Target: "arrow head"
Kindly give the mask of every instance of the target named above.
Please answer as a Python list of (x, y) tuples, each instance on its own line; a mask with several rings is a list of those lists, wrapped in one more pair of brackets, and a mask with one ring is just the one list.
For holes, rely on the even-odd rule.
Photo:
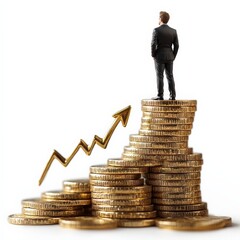
[(122, 123), (123, 126), (126, 127), (130, 114), (131, 108), (130, 104), (129, 106), (119, 111), (112, 116), (115, 118), (119, 118)]

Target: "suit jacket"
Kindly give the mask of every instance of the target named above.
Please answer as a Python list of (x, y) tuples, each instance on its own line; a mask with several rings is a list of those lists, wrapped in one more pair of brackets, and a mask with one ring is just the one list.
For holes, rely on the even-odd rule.
[(177, 54), (179, 47), (177, 32), (176, 30), (172, 28), (165, 24), (164, 24), (154, 29), (152, 38), (151, 47), (151, 51), (152, 57), (156, 59), (156, 61), (164, 63), (165, 62), (170, 62), (174, 60)]

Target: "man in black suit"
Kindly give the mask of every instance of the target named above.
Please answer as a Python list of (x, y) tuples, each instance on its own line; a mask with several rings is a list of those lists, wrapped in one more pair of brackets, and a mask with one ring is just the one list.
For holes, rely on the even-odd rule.
[(159, 21), (159, 27), (154, 29), (152, 38), (151, 49), (151, 54), (154, 59), (157, 78), (157, 87), (158, 93), (157, 97), (153, 98), (155, 100), (163, 100), (164, 87), (163, 76), (165, 70), (166, 75), (168, 82), (168, 87), (170, 94), (170, 100), (175, 100), (176, 96), (175, 85), (173, 74), (173, 62), (177, 54), (179, 46), (178, 40), (177, 31), (167, 25), (170, 17), (167, 12), (161, 11)]

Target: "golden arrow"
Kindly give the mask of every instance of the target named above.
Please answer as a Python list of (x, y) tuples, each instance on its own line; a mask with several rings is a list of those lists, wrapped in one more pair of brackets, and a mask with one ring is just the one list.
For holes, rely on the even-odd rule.
[(109, 130), (104, 139), (96, 135), (94, 137), (92, 142), (90, 146), (83, 140), (81, 139), (79, 143), (72, 153), (68, 158), (65, 158), (57, 151), (55, 149), (49, 160), (45, 168), (39, 181), (39, 185), (41, 185), (52, 163), (55, 159), (59, 161), (64, 167), (67, 167), (68, 165), (79, 150), (81, 147), (87, 155), (90, 155), (95, 145), (96, 144), (105, 149), (106, 148), (113, 133), (120, 121), (121, 121), (123, 126), (126, 127), (129, 118), (131, 107), (130, 105), (114, 114), (113, 116), (115, 120), (112, 126)]

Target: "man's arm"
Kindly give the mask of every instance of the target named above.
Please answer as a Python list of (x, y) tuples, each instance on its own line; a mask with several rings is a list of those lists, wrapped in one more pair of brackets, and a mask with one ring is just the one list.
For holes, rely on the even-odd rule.
[(179, 46), (179, 44), (177, 32), (176, 33), (173, 44), (174, 48), (173, 50), (174, 58), (175, 58), (178, 52)]
[(155, 58), (157, 53), (157, 36), (155, 28), (152, 35), (151, 48), (151, 54), (153, 58)]

